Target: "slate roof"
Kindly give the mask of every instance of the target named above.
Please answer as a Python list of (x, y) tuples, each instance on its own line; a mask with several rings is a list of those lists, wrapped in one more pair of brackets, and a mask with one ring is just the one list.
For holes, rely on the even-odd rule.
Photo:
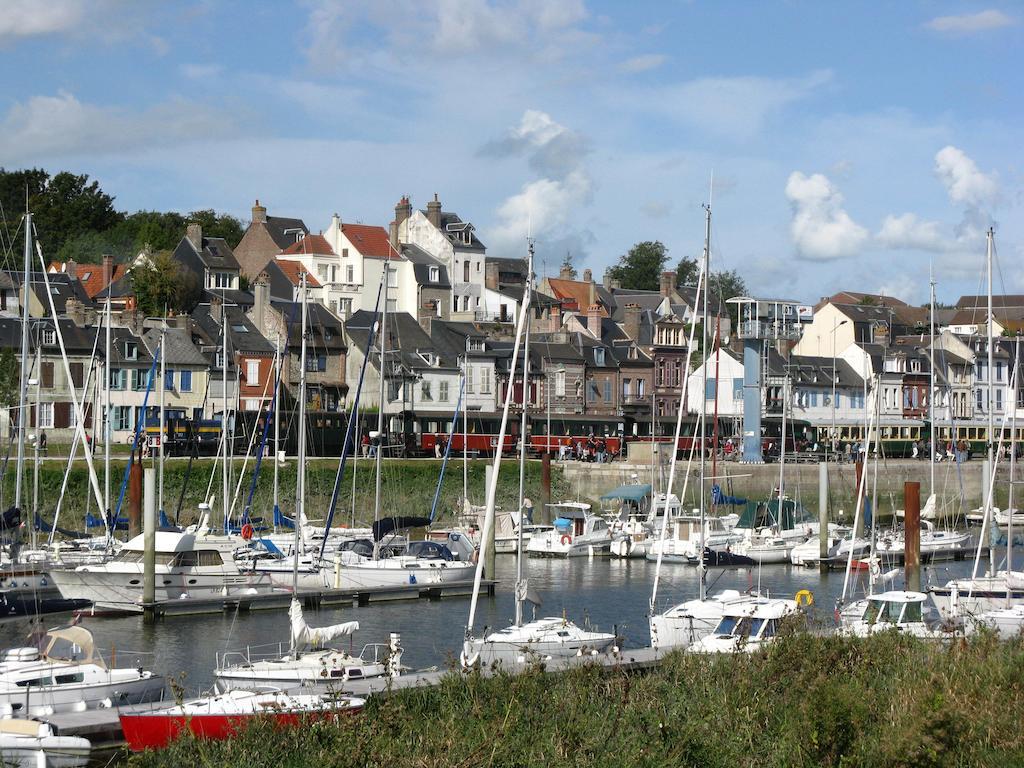
[(202, 236), (202, 250), (196, 248), (186, 236), (185, 240), (197, 253), (200, 259), (208, 268), (215, 269), (240, 270), (240, 265), (234, 255), (233, 251), (224, 238)]
[[(73, 297), (87, 306), (91, 306), (92, 302), (79, 281), (72, 279), (66, 273), (52, 273), (45, 276), (49, 283), (56, 313), (60, 315), (65, 313), (67, 300)], [(34, 294), (44, 309), (45, 314), (49, 315), (50, 307), (46, 292), (43, 272), (31, 272), (29, 280), (30, 286)], [(12, 282), (20, 288), (23, 278), (23, 272), (8, 272)]]
[[(342, 352), (346, 349), (343, 321), (318, 302), (307, 302), (307, 321), (308, 325), (307, 352), (312, 354), (319, 350)], [(287, 323), (289, 348), (292, 354), (297, 354), (301, 346), (301, 303), (271, 299), (271, 307), (281, 313)]]
[[(402, 256), (412, 263), (417, 283), (422, 286), (427, 286), (450, 289), (451, 285), (446, 266), (428, 253), (414, 244), (403, 244), (401, 248)], [(430, 278), (431, 267), (438, 268), (438, 279), (433, 282)]]
[[(458, 250), (466, 250), (485, 251), (486, 247), (478, 238), (473, 227), (469, 222), (464, 222), (456, 213), (443, 211), (440, 215), (440, 230)], [(467, 227), (471, 230), (470, 243), (466, 244), (461, 238), (461, 234)]]
[[(813, 386), (832, 387), (833, 357), (798, 356), (794, 355), (786, 359), (775, 350), (770, 348), (768, 359), (768, 373), (773, 376), (783, 376), (788, 374), (794, 386)], [(836, 385), (843, 387), (863, 387), (863, 377), (857, 373), (849, 363), (841, 358), (835, 358)]]
[[(164, 333), (164, 351), (163, 356), (167, 366), (208, 366), (209, 361), (192, 342), (191, 334), (186, 330), (178, 328), (168, 328)], [(155, 355), (161, 343), (161, 328), (150, 328), (143, 338), (151, 355)]]
[(296, 242), (296, 236), (299, 230), (304, 236), (309, 234), (309, 230), (302, 219), (272, 216), (267, 215), (264, 226), (267, 232), (280, 249), (284, 249)]
[[(245, 353), (269, 354), (275, 351), (273, 343), (265, 338), (246, 314), (243, 307), (228, 306), (226, 313), (230, 331), (228, 339), (230, 351)], [(219, 320), (214, 317), (209, 304), (200, 304), (193, 311), (191, 317), (196, 330), (200, 331), (204, 346), (218, 347), (220, 341), (221, 328)]]

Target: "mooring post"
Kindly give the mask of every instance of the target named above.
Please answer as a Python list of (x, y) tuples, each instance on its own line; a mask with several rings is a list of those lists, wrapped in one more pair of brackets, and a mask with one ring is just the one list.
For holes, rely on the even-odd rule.
[[(551, 455), (548, 449), (542, 455), (541, 470), (542, 498), (546, 515), (547, 505), (551, 503)], [(546, 519), (542, 522), (548, 522)]]
[(144, 539), (144, 564), (143, 597), (144, 621), (151, 622), (155, 620), (155, 559), (156, 511), (157, 500), (156, 495), (156, 470), (151, 467), (146, 467), (144, 473), (144, 517), (143, 521)]
[(828, 569), (827, 559), (828, 555), (828, 523), (829, 519), (828, 504), (829, 490), (828, 467), (827, 462), (820, 462), (819, 467), (819, 570), (824, 574)]
[[(143, 469), (140, 461), (133, 456), (130, 459), (128, 491), (128, 508), (129, 538), (133, 538), (141, 534), (142, 524), (142, 481)], [(112, 514), (114, 510), (108, 510), (108, 514)]]
[[(493, 520), (489, 530), (488, 537), (486, 543), (486, 554), (484, 562), (484, 573), (487, 579), (493, 579), (495, 571), (495, 529), (497, 525), (497, 520)], [(493, 465), (489, 462), (485, 464), (485, 488), (490, 488), (493, 470)]]
[(907, 481), (904, 487), (904, 566), (906, 590), (919, 592), (921, 588), (920, 567), (920, 483)]

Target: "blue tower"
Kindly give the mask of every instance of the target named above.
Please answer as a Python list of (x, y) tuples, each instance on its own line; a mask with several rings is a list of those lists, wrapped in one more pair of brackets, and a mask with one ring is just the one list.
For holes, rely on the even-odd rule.
[(736, 297), (727, 302), (737, 305), (738, 322), (737, 333), (743, 344), (744, 377), (743, 382), (743, 449), (741, 462), (751, 464), (763, 464), (762, 443), (763, 382), (764, 358), (768, 343), (774, 344), (798, 340), (800, 336), (800, 329), (797, 313), (798, 302), (774, 299), (761, 299), (746, 297)]

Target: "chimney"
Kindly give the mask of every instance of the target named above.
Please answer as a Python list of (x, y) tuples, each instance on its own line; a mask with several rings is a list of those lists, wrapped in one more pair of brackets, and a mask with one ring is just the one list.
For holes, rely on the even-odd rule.
[(194, 222), (187, 223), (187, 237), (190, 242), (198, 253), (202, 253), (202, 228), (201, 224)]
[(566, 280), (573, 280), (573, 273), (571, 264), (567, 262), (562, 264), (559, 274), (559, 279)]
[(390, 234), (391, 246), (397, 250), (400, 239), (402, 225), (412, 216), (412, 207), (408, 196), (403, 196), (395, 207), (395, 219), (392, 223)]
[(676, 273), (669, 271), (661, 272), (660, 281), (660, 293), (662, 297), (670, 297), (675, 289)]
[(218, 324), (223, 326), (224, 322), (224, 311), (221, 299), (215, 295), (211, 295), (210, 304), (210, 315)]
[(614, 282), (609, 272), (606, 270), (603, 275), (602, 280), (603, 285), (606, 290), (612, 290)]
[(436, 309), (434, 309), (432, 301), (426, 302), (420, 315), (419, 323), (426, 334), (430, 336), (431, 332), (432, 322), (435, 316)]
[(623, 330), (626, 336), (634, 341), (638, 341), (640, 329), (641, 308), (637, 303), (632, 303), (625, 306), (625, 317), (623, 325)]
[(597, 298), (596, 283), (591, 278), (591, 274), (590, 270), (585, 270), (584, 275), (584, 280), (587, 284), (588, 290), (588, 307), (591, 305), (597, 304)]
[(102, 264), (103, 286), (105, 289), (109, 286), (112, 280), (114, 264), (113, 256), (109, 255), (104, 255), (102, 258)]
[(549, 316), (548, 320), (550, 333), (557, 333), (561, 328), (561, 307), (557, 304), (552, 304), (549, 308)]
[(583, 270), (583, 274), (582, 281), (588, 283), (593, 282), (592, 270), (588, 268)]
[(69, 298), (66, 303), (65, 314), (76, 326), (80, 328), (85, 326), (85, 307), (83, 303), (74, 298)]
[(267, 210), (265, 206), (261, 206), (259, 201), (257, 198), (252, 208), (251, 215), (251, 224), (265, 224), (267, 220)]
[(436, 228), (441, 229), (441, 203), (439, 202), (437, 193), (434, 194), (434, 199), (427, 204), (427, 218)]
[(64, 270), (70, 279), (77, 280), (78, 278), (78, 267), (77, 263), (73, 260), (68, 260), (64, 266)]
[(266, 316), (266, 310), (269, 305), (269, 275), (263, 270), (257, 277), (253, 286), (254, 302), (252, 319), (257, 329), (260, 333), (265, 333), (266, 330), (264, 325)]
[(601, 336), (601, 308), (598, 304), (593, 304), (588, 307), (587, 314), (587, 328), (589, 333), (596, 339), (600, 340)]
[(497, 290), (499, 286), (499, 264), (492, 262), (487, 262), (485, 265), (485, 287), (491, 290)]

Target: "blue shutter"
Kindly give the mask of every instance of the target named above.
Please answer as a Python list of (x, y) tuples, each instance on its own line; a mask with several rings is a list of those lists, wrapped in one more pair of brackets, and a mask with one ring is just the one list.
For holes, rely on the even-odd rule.
[(717, 381), (713, 379), (709, 379), (705, 381), (705, 399), (710, 400), (715, 399), (716, 391)]
[(180, 373), (180, 391), (185, 392), (192, 392), (192, 371), (182, 370)]

